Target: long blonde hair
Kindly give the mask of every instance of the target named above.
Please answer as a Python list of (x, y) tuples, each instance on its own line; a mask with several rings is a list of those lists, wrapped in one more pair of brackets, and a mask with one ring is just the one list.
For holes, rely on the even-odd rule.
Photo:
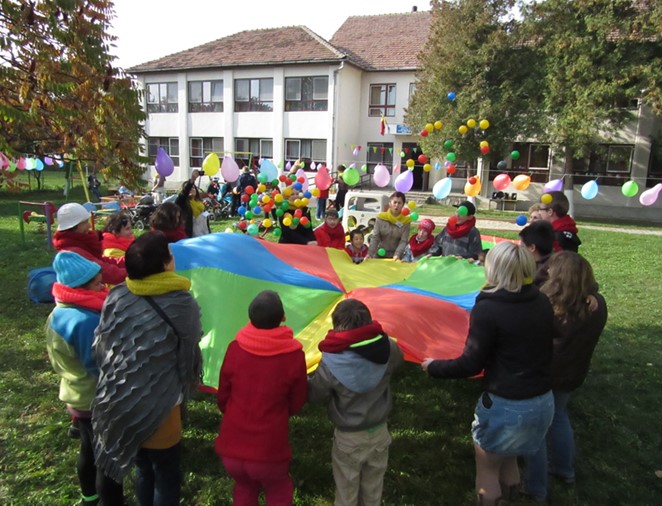
[(501, 289), (511, 292), (519, 292), (523, 285), (531, 284), (536, 271), (536, 265), (535, 260), (530, 251), (524, 247), (511, 242), (504, 241), (499, 243), (487, 253), (485, 263), (485, 270), (488, 286), (483, 291), (490, 292), (494, 292)]
[(555, 316), (559, 319), (562, 324), (575, 323), (580, 323), (586, 320), (590, 313), (587, 297), (595, 291), (597, 286), (590, 263), (579, 254), (571, 251), (561, 251), (553, 254), (548, 263), (549, 278), (540, 289), (547, 296), (552, 304)]

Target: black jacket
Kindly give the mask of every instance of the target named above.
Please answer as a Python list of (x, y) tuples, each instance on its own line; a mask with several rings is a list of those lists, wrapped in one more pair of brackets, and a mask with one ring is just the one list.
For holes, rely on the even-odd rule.
[(551, 376), (552, 344), (554, 328), (554, 314), (549, 300), (534, 285), (525, 285), (518, 294), (502, 290), (492, 293), (483, 291), (478, 296), (471, 314), (469, 332), (462, 356), (452, 360), (436, 360), (429, 365), (428, 372), (432, 377), (447, 378), (460, 378), (474, 376), (484, 370), (483, 387), (485, 391), (510, 399), (528, 399), (542, 394), (550, 390), (552, 385)]

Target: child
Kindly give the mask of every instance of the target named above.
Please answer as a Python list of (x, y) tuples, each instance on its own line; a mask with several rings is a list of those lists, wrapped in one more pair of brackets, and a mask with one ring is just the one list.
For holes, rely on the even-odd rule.
[(326, 211), (323, 224), (316, 228), (314, 232), (318, 245), (324, 247), (329, 247), (343, 250), (345, 246), (345, 231), (339, 221), (339, 212), (333, 208)]
[(172, 202), (165, 202), (159, 205), (150, 219), (151, 231), (160, 231), (165, 235), (169, 243), (173, 243), (186, 238), (186, 232), (181, 219), (181, 212), (179, 206)]
[(419, 224), (417, 233), (411, 237), (403, 255), (402, 262), (415, 262), (427, 254), (434, 242), (434, 237), (432, 233), (435, 227), (435, 223), (429, 219), (423, 219)]
[(355, 264), (358, 264), (364, 261), (368, 255), (368, 246), (364, 244), (364, 234), (362, 230), (357, 228), (349, 233), (350, 239), (350, 243), (345, 247), (345, 251), (349, 254)]
[(333, 328), (319, 345), (322, 356), (318, 369), (309, 380), (309, 401), (327, 404), (329, 416), (335, 427), (332, 455), (332, 466), (336, 486), (335, 504), (351, 505), (362, 504), (381, 504), (383, 480), (388, 461), (388, 450), (391, 440), (386, 421), (392, 408), (390, 380), (394, 371), (402, 362), (402, 354), (396, 344), (390, 340), (377, 321), (373, 321), (369, 310), (365, 304), (355, 299), (348, 299), (339, 303), (332, 314)]
[(277, 293), (272, 291), (263, 291), (257, 295), (248, 308), (250, 322), (238, 332), (235, 341), (230, 343), (221, 370), (217, 400), (218, 406), (223, 415), (215, 447), (228, 473), (235, 481), (233, 493), (234, 504), (258, 504), (259, 491), (264, 488), (267, 504), (292, 504), (293, 484), (288, 472), (291, 454), (288, 436), (288, 418), (299, 411), (305, 402), (307, 393), (306, 365), (301, 343), (293, 338), (293, 329), (280, 324), (285, 321), (283, 305)]
[(310, 212), (307, 206), (298, 207), (294, 204), (299, 198), (299, 194), (293, 191), (288, 198), (289, 206), (290, 211), (279, 217), (279, 221), (282, 233), (279, 239), (279, 243), (284, 244), (317, 245), (316, 237), (311, 225), (311, 219)]
[(80, 448), (77, 463), (77, 471), (81, 489), (83, 505), (94, 505), (99, 503), (95, 481), (96, 469), (94, 460), (91, 415), (91, 404), (95, 394), (98, 372), (91, 349), (94, 337), (94, 330), (99, 322), (101, 308), (108, 293), (101, 280), (101, 266), (84, 258), (76, 253), (64, 251), (57, 254), (53, 263), (58, 278), (53, 287), (53, 294), (57, 304), (48, 318), (46, 326), (47, 350), (53, 368), (60, 377), (59, 398), (65, 403), (69, 413), (77, 419), (80, 436)]

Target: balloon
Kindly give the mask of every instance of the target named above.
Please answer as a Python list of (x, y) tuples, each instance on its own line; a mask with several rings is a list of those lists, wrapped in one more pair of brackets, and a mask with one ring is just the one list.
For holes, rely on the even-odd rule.
[(434, 198), (441, 200), (445, 198), (449, 195), (452, 190), (452, 179), (447, 177), (437, 182), (434, 186), (432, 191)]
[(520, 157), (520, 152), (516, 150), (513, 150), (511, 153), (511, 158), (514, 160), (518, 160)]
[(248, 220), (252, 219), (253, 217), (253, 212), (249, 210), (247, 210), (244, 215), (244, 217)]
[(640, 195), (639, 200), (642, 205), (647, 206), (653, 205), (657, 200), (660, 192), (662, 189), (662, 183), (659, 183), (652, 188), (645, 191)]
[(248, 185), (250, 186), (246, 186), (244, 190), (246, 194), (251, 195), (253, 195), (255, 191), (256, 190), (252, 187), (254, 186)]
[(453, 162), (456, 161), (456, 157), (455, 153), (451, 152), (449, 152), (448, 154), (447, 152), (446, 158), (449, 162)]
[(447, 166), (446, 170), (447, 174), (452, 175), (456, 172), (456, 165), (451, 163)]
[(624, 196), (629, 197), (635, 197), (639, 190), (638, 184), (634, 180), (630, 180), (630, 181), (625, 182), (622, 187), (621, 190)]
[(367, 172), (367, 164), (363, 164), (360, 169), (363, 173)]
[(410, 168), (413, 168), (415, 165), (415, 161), (412, 159), (408, 159), (406, 162), (406, 166)]
[(259, 231), (259, 229), (258, 225), (253, 223), (254, 224), (250, 224), (247, 228), (247, 233), (250, 235), (257, 235)]
[(441, 168), (441, 164), (439, 162), (435, 162), (434, 168), (436, 169), (434, 170), (440, 170)]
[(522, 226), (526, 225), (527, 221), (527, 217), (524, 215), (518, 215), (515, 221), (517, 225)]
[(312, 197), (319, 197), (321, 193), (319, 188), (315, 188), (310, 192)]
[(468, 209), (466, 206), (462, 205), (463, 206), (459, 206), (457, 210), (457, 214), (460, 216), (467, 216), (468, 214)]
[(257, 177), (258, 182), (262, 183), (266, 183), (270, 180), (269, 179), (267, 175), (263, 173), (259, 173)]
[(485, 130), (489, 128), (490, 124), (488, 120), (486, 119), (482, 119), (479, 123), (479, 127), (483, 130)]
[(278, 178), (278, 169), (271, 160), (263, 159), (261, 162), (259, 170), (261, 174), (266, 174), (269, 181)]
[(546, 193), (554, 191), (562, 191), (563, 189), (563, 180), (561, 179), (555, 179), (549, 181), (544, 185), (543, 190)]
[(479, 144), (480, 148), (481, 147), (489, 146), (489, 142), (486, 140), (482, 140)]
[(258, 215), (262, 213), (262, 209), (261, 207), (256, 205), (253, 209), (252, 211), (254, 215)]
[(342, 176), (344, 182), (350, 186), (353, 186), (359, 183), (360, 179), (360, 175), (358, 171), (354, 168), (349, 167), (345, 170)]
[(490, 150), (489, 146), (484, 146), (480, 147), (481, 154), (489, 154)]
[(300, 224), (303, 226), (307, 226), (310, 222), (310, 220), (305, 216), (304, 216), (300, 218)]
[(407, 216), (409, 215), (411, 211), (408, 207), (404, 207), (401, 212), (402, 215)]
[(309, 184), (307, 176), (305, 172), (302, 168), (301, 168), (297, 170), (296, 175), (298, 180), (300, 180), (300, 178), (303, 178), (301, 191), (305, 191), (304, 192), (308, 190), (309, 186)]
[(529, 187), (531, 180), (530, 175), (521, 174), (517, 176), (512, 180), (513, 187), (520, 191), (524, 191)]
[(507, 162), (506, 162), (502, 160), (497, 163), (497, 169), (501, 171), (503, 171), (507, 169)]
[(378, 256), (383, 257), (386, 255), (386, 250), (383, 248), (379, 248), (377, 252)]
[(442, 121), (438, 120), (434, 122), (434, 128), (437, 130), (441, 130), (443, 127), (443, 125)]
[(447, 151), (448, 150), (452, 149), (453, 145), (453, 141), (450, 139), (448, 139), (444, 141), (444, 147)]
[(427, 123), (425, 126), (425, 130), (427, 130), (429, 134), (430, 133), (434, 130), (434, 125), (431, 123)]
[(478, 181), (477, 177), (473, 176), (468, 179), (469, 184), (474, 185), (478, 182)]
[(412, 171), (406, 171), (398, 175), (394, 183), (395, 190), (405, 193), (409, 191), (413, 185), (414, 180)]
[(590, 200), (596, 197), (598, 194), (599, 189), (596, 181), (592, 180), (593, 181), (589, 181), (583, 185), (580, 192), (582, 197), (587, 200)]
[(494, 178), (493, 183), (494, 188), (499, 191), (507, 189), (511, 182), (511, 177), (507, 174), (499, 174)]
[(417, 221), (419, 217), (418, 213), (414, 212), (411, 212), (410, 217), (413, 222)]
[(280, 237), (282, 234), (282, 230), (279, 228), (275, 228), (273, 231), (274, 236), (276, 237)]
[(54, 163), (53, 159), (50, 157), (45, 157), (44, 159), (44, 163), (49, 166), (52, 166)]
[(424, 172), (430, 172), (432, 167), (429, 163), (425, 163), (423, 167)]
[(171, 175), (174, 171), (174, 163), (170, 157), (162, 147), (158, 147), (157, 154), (155, 160), (155, 168), (157, 173), (162, 176), (166, 177)]
[(447, 95), (448, 100), (453, 101), (456, 99), (456, 93), (453, 91), (449, 91)]
[(407, 207), (411, 210), (415, 209), (416, 207), (416, 201), (412, 200), (411, 200), (407, 203)]
[(292, 218), (288, 217), (285, 217), (283, 220), (283, 225), (289, 227), (291, 224), (292, 226)]
[(423, 137), (427, 137), (429, 133), (426, 129), (422, 129), (424, 130), (421, 130), (420, 135)]
[(359, 149), (358, 148), (354, 148), (353, 152), (353, 156), (358, 156), (359, 152)]
[(552, 203), (553, 199), (553, 198), (550, 194), (546, 193), (541, 196), (541, 203), (548, 204)]
[(16, 168), (19, 170), (25, 170), (27, 166), (27, 162), (25, 158), (24, 157), (20, 157), (16, 164)]
[(428, 159), (427, 155), (423, 154), (420, 154), (418, 157), (418, 161), (420, 164), (424, 164), (427, 163)]
[(468, 130), (468, 129), (466, 125), (460, 125), (462, 126), (458, 127), (458, 130), (461, 135), (463, 135), (467, 134)]
[(226, 182), (234, 182), (239, 178), (240, 172), (239, 168), (235, 160), (229, 155), (225, 155), (221, 164), (221, 173), (223, 177)]
[(474, 119), (469, 119), (466, 124), (468, 128), (475, 128), (476, 124), (476, 120)]
[(206, 175), (211, 177), (215, 175), (218, 171), (220, 167), (220, 160), (218, 156), (215, 152), (213, 152), (206, 156), (202, 163), (202, 167)]
[(262, 223), (262, 226), (268, 229), (269, 227), (270, 229), (273, 224), (272, 220), (268, 218), (265, 218)]
[(388, 170), (386, 166), (380, 163), (375, 167), (373, 176), (373, 180), (376, 186), (382, 188), (387, 186), (390, 182), (390, 175)]
[(39, 171), (43, 171), (44, 167), (44, 164), (39, 158), (35, 159), (35, 170)]

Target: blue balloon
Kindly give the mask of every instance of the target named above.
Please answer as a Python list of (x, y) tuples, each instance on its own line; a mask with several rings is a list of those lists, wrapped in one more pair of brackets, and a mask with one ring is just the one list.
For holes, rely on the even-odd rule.
[(261, 214), (262, 210), (263, 209), (259, 206), (255, 206), (253, 209), (253, 213), (256, 215), (257, 215)]
[(589, 200), (594, 198), (598, 195), (599, 189), (596, 180), (591, 180), (584, 184), (581, 189), (581, 194), (584, 199)]
[(298, 182), (297, 182), (292, 185), (295, 190), (300, 191), (301, 191), (303, 187), (302, 183)]
[(435, 184), (433, 188), (433, 194), (435, 198), (440, 200), (446, 198), (450, 193), (452, 189), (452, 179), (448, 177), (442, 179)]
[(44, 163), (41, 159), (37, 158), (36, 160), (35, 158), (35, 169), (38, 171), (43, 171), (44, 167)]
[(452, 101), (456, 99), (456, 93), (452, 91), (450, 91), (447, 96), (448, 98), (448, 100)]
[(239, 206), (237, 209), (237, 213), (242, 216), (246, 213), (246, 207), (242, 206)]
[(265, 174), (268, 178), (270, 180), (278, 179), (278, 168), (274, 165), (272, 161), (267, 159), (262, 159), (259, 169), (260, 173)]
[(518, 215), (515, 221), (517, 225), (522, 226), (526, 225), (528, 220), (527, 221), (527, 217), (524, 215)]
[(435, 170), (439, 170), (441, 169), (441, 165), (440, 162), (437, 161), (434, 166)]

